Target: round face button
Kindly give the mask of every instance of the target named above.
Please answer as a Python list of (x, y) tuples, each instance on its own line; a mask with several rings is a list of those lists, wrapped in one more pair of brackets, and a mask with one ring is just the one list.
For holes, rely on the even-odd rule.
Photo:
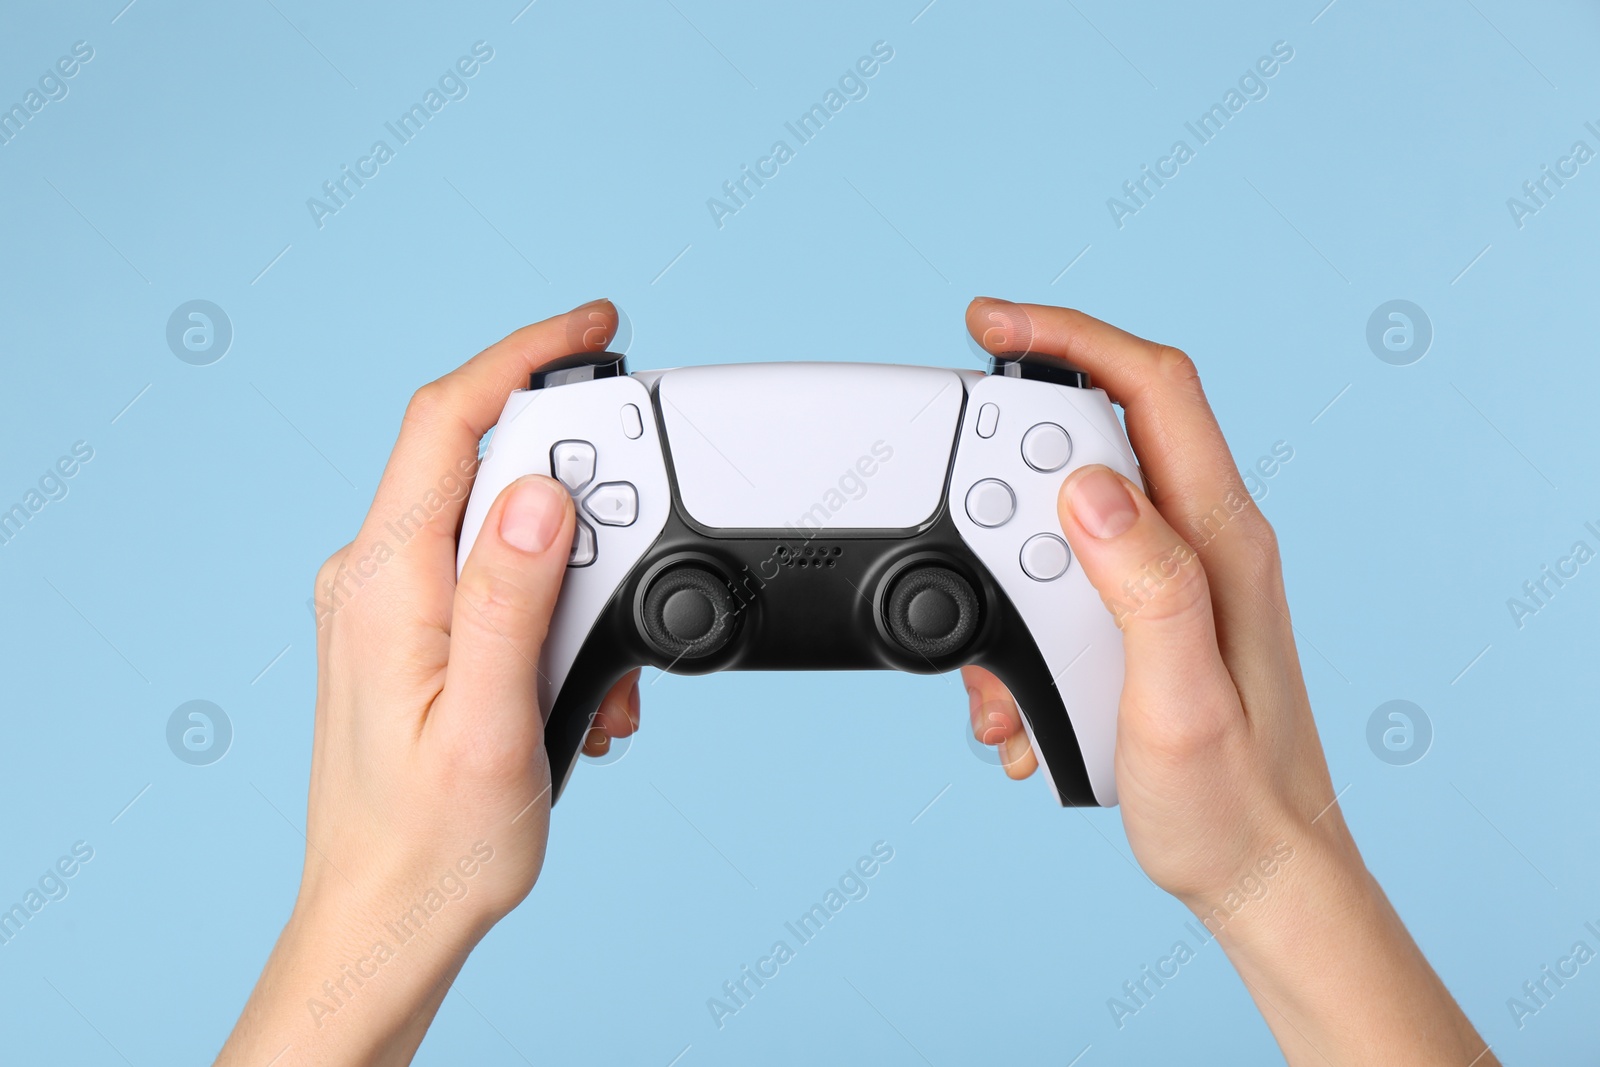
[(997, 479), (983, 479), (974, 484), (969, 491), (965, 500), (967, 512), (972, 521), (983, 527), (993, 528), (1005, 524), (1014, 515), (1016, 504), (1014, 494), (1006, 483)]
[(1024, 459), (1032, 469), (1044, 473), (1052, 473), (1065, 466), (1072, 454), (1072, 443), (1069, 435), (1062, 427), (1053, 423), (1040, 423), (1030, 428), (1022, 438), (1021, 451)]
[(1033, 536), (1024, 543), (1020, 553), (1020, 563), (1023, 570), (1030, 578), (1041, 582), (1055, 580), (1065, 573), (1070, 563), (1071, 555), (1069, 547), (1061, 537), (1046, 533)]

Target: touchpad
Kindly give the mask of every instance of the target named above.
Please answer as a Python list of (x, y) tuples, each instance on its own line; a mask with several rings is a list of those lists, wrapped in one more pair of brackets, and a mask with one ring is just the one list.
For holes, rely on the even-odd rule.
[(681, 502), (691, 517), (705, 526), (723, 529), (908, 529), (925, 523), (939, 506), (962, 408), (964, 385), (956, 371), (922, 367), (818, 362), (753, 364), (669, 370), (659, 377), (657, 395)]

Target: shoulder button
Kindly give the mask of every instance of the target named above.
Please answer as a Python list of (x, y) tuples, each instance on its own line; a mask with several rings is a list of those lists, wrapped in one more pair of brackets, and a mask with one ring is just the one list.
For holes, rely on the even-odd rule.
[(541, 366), (530, 375), (529, 389), (538, 389), (626, 375), (625, 357), (621, 354), (608, 351), (577, 353), (557, 358)]

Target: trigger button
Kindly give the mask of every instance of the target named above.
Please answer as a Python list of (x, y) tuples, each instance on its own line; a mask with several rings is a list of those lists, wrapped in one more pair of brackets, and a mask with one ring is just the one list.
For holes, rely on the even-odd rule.
[(572, 567), (581, 567), (591, 565), (597, 557), (595, 530), (581, 518), (577, 520), (568, 565)]

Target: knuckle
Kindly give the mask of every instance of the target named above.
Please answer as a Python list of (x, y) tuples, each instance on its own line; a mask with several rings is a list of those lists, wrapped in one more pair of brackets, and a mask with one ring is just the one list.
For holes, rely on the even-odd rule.
[(351, 545), (346, 545), (329, 556), (319, 567), (313, 579), (313, 586), (310, 603), (320, 632), (335, 618), (339, 604), (338, 581)]
[(1193, 623), (1209, 612), (1209, 592), (1206, 577), (1197, 554), (1187, 543), (1180, 542), (1148, 561), (1124, 582), (1120, 591), (1126, 598), (1119, 608), (1112, 608), (1121, 626), (1135, 620), (1142, 624)]
[[(482, 717), (462, 717), (471, 720), (448, 732), (442, 740), (440, 750), (444, 773), (451, 783), (470, 782), (509, 783), (526, 776), (542, 741), (542, 731), (531, 727), (520, 729), (490, 728)], [(530, 716), (529, 723), (538, 723), (538, 716)]]
[(1192, 559), (1187, 563), (1178, 567), (1175, 577), (1168, 581), (1157, 600), (1155, 618), (1188, 619), (1201, 615), (1207, 609), (1209, 597), (1206, 579), (1197, 559)]
[(314, 578), (314, 593), (321, 594), (332, 582), (343, 565), (349, 546), (346, 545), (329, 556), (319, 567)]
[(1164, 380), (1169, 382), (1198, 388), (1200, 381), (1198, 368), (1193, 359), (1182, 350), (1172, 346), (1160, 345), (1157, 349), (1157, 367)]
[(1181, 707), (1172, 707), (1160, 715), (1140, 717), (1150, 725), (1144, 737), (1140, 737), (1140, 747), (1166, 767), (1180, 769), (1193, 767), (1197, 761), (1224, 751), (1234, 744), (1236, 732), (1236, 719), (1221, 699), (1184, 701)]
[[(534, 624), (527, 606), (530, 596), (523, 583), (509, 574), (493, 567), (472, 568), (463, 575), (457, 589), (458, 599), (464, 602), (456, 611), (468, 626), (486, 628), (503, 636), (528, 637)], [(533, 637), (542, 639), (542, 634), (534, 633)]]
[(438, 422), (448, 409), (449, 388), (444, 382), (442, 378), (425, 384), (416, 390), (407, 404), (404, 420), (406, 424), (425, 426), (432, 425)]
[[(1239, 567), (1246, 578), (1257, 585), (1275, 581), (1281, 570), (1281, 556), (1277, 534), (1262, 512), (1241, 488), (1238, 495), (1244, 504), (1236, 507), (1230, 502), (1225, 511), (1221, 508), (1196, 523), (1195, 529), (1200, 547), (1208, 552), (1221, 551), (1231, 567)], [(1215, 525), (1219, 514), (1223, 525)]]
[(1246, 524), (1242, 531), (1242, 542), (1248, 570), (1252, 578), (1258, 582), (1274, 580), (1281, 572), (1281, 551), (1278, 537), (1272, 525), (1257, 510), (1254, 520)]

